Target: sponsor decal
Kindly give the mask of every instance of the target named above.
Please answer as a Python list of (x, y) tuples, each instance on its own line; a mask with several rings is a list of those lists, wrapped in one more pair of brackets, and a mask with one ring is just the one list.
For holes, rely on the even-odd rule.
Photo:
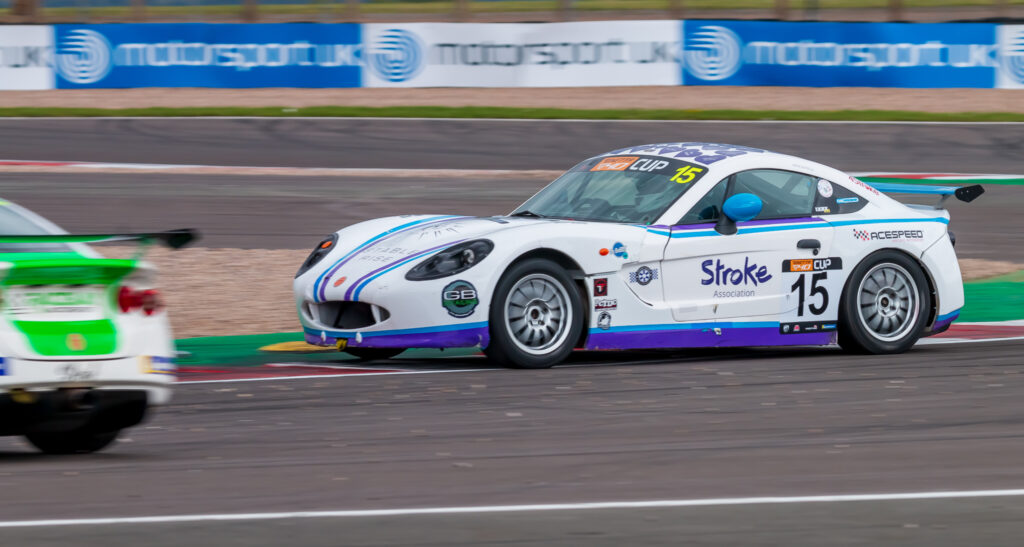
[(176, 373), (176, 367), (172, 358), (157, 356), (140, 356), (141, 369), (143, 373), (152, 374), (162, 374), (171, 375)]
[(620, 258), (627, 259), (628, 255), (626, 246), (619, 242), (616, 242), (612, 248), (612, 252), (615, 256)]
[(821, 178), (817, 183), (818, 192), (822, 197), (826, 198), (830, 198), (833, 194), (833, 188), (830, 182)]
[(879, 191), (873, 187), (867, 184), (852, 176), (850, 176), (850, 180), (855, 184), (877, 196), (881, 195)]
[(714, 291), (713, 296), (715, 298), (736, 298), (751, 297), (755, 295), (757, 291), (751, 290), (734, 290), (732, 291)]
[(855, 203), (859, 202), (859, 198), (855, 197), (847, 197), (845, 198), (837, 198), (836, 201), (837, 204), (846, 204)]
[(591, 171), (623, 171), (639, 159), (639, 157), (633, 156), (622, 156), (618, 157), (609, 157), (604, 159), (593, 167), (592, 166)]
[(606, 311), (604, 311), (599, 314), (597, 321), (597, 325), (600, 329), (605, 330), (610, 329), (612, 317), (610, 313)]
[(720, 259), (703, 261), (701, 267), (706, 277), (700, 281), (702, 285), (752, 285), (757, 286), (772, 279), (772, 275), (768, 273), (767, 267), (750, 263), (749, 257), (745, 257), (743, 266), (738, 268), (728, 267)]
[(617, 309), (617, 299), (603, 298), (605, 299), (596, 299), (594, 302), (594, 307), (595, 311), (604, 310), (613, 310)]
[(643, 286), (648, 285), (650, 282), (659, 278), (659, 274), (658, 269), (654, 269), (644, 266), (634, 272), (630, 272), (629, 277), (629, 282), (639, 284)]
[(822, 206), (814, 207), (814, 211), (817, 213), (831, 213), (831, 211), (829, 207)]
[(608, 292), (608, 282), (607, 278), (595, 278), (594, 281), (593, 293), (595, 297), (607, 296)]
[(69, 333), (65, 339), (66, 347), (72, 351), (81, 351), (85, 350), (87, 343), (85, 337), (79, 333)]
[(599, 251), (599, 255), (602, 256), (607, 256), (610, 252), (608, 248), (601, 248)]
[(627, 169), (631, 171), (652, 172), (661, 170), (668, 166), (671, 162), (664, 160), (659, 160), (647, 158), (644, 158), (637, 161)]
[(452, 317), (462, 318), (470, 316), (474, 311), (479, 303), (478, 295), (475, 288), (471, 283), (461, 280), (457, 280), (445, 286), (442, 292), (442, 305)]
[[(689, 142), (663, 143), (643, 145), (617, 150), (611, 153), (618, 154), (653, 154), (683, 159), (707, 165), (732, 157), (744, 155), (750, 153), (763, 153), (764, 150), (742, 146), (711, 143)], [(694, 182), (707, 172), (703, 169), (699, 171), (688, 171), (695, 174), (696, 178), (688, 182)]]
[[(447, 234), (458, 234), (463, 227), (463, 224), (458, 222), (446, 223), (442, 222), (425, 227), (420, 230), (417, 237), (418, 239), (443, 237)], [(417, 251), (411, 251), (407, 254), (411, 254)]]
[(828, 257), (830, 258), (812, 259), (799, 259), (783, 260), (782, 267), (783, 272), (808, 272), (832, 270), (842, 270), (842, 259), (839, 257)]
[(802, 322), (798, 323), (784, 323), (780, 324), (780, 334), (794, 334), (812, 332), (822, 332), (833, 331), (837, 329), (837, 323), (833, 322)]
[(915, 241), (924, 239), (923, 230), (897, 230), (875, 231), (870, 232), (865, 230), (852, 229), (855, 238), (862, 241), (887, 240), (904, 240)]

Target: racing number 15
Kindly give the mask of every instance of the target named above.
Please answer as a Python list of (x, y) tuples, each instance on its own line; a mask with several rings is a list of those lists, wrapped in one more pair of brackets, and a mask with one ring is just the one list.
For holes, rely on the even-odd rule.
[(675, 182), (682, 184), (688, 183), (694, 180), (696, 176), (703, 172), (703, 168), (687, 166), (686, 167), (678, 168), (675, 174), (669, 180)]
[[(828, 308), (829, 300), (827, 290), (818, 283), (827, 279), (827, 271), (811, 274), (810, 292), (809, 295), (812, 299), (817, 294), (821, 294), (821, 306), (816, 306), (813, 302), (807, 306), (812, 315), (821, 315)], [(791, 291), (798, 291), (798, 302), (797, 315), (802, 317), (804, 315), (805, 293), (805, 280), (806, 274), (801, 274), (791, 288)]]

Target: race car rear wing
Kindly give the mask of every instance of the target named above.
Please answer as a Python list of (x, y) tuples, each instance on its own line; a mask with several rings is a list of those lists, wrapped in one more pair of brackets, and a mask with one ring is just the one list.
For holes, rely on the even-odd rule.
[(959, 200), (967, 203), (971, 202), (984, 193), (984, 188), (980, 185), (964, 186), (960, 187), (932, 185), (893, 183), (873, 182), (868, 184), (875, 189), (885, 193), (918, 194), (929, 194), (941, 196), (935, 208), (941, 208), (950, 196), (954, 196)]
[(127, 241), (139, 241), (145, 244), (159, 242), (173, 249), (179, 249), (199, 239), (199, 232), (194, 229), (177, 229), (162, 232), (144, 233), (109, 234), (57, 234), (35, 235), (0, 235), (0, 244), (5, 243), (93, 243)]

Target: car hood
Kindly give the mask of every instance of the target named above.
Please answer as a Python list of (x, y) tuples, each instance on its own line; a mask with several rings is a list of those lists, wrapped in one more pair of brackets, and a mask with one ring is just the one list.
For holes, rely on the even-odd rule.
[[(323, 301), (328, 291), (335, 294), (331, 298), (353, 299), (353, 291), (358, 282), (403, 267), (411, 267), (440, 250), (464, 241), (485, 238), (492, 233), (529, 224), (563, 222), (557, 220), (505, 217), (462, 217), (461, 216), (407, 216), (378, 219), (349, 227), (337, 232), (338, 240), (335, 250), (306, 274), (314, 280), (312, 290), (316, 300)], [(340, 296), (336, 291), (346, 287)]]

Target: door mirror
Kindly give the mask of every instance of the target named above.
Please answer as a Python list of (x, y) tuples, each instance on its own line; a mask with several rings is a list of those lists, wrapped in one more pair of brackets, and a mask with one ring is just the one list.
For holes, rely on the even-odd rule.
[(750, 220), (756, 217), (761, 211), (763, 207), (763, 201), (757, 196), (750, 193), (741, 193), (732, 196), (725, 201), (722, 207), (723, 213), (720, 217), (715, 227), (716, 231), (724, 235), (731, 235), (737, 233), (737, 229), (736, 222), (741, 222)]
[(723, 205), (723, 211), (724, 215), (734, 222), (739, 222), (748, 221), (756, 217), (761, 211), (763, 207), (763, 201), (757, 196), (750, 193), (739, 193), (728, 198)]

